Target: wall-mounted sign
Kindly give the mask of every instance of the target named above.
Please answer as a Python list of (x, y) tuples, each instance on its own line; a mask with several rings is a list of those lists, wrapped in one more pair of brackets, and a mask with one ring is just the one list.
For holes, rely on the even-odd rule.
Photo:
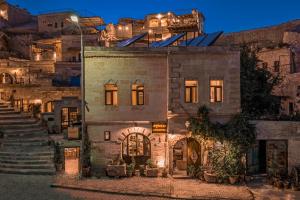
[(79, 127), (68, 127), (68, 139), (79, 139)]
[(167, 123), (163, 122), (156, 122), (152, 123), (152, 133), (167, 133)]

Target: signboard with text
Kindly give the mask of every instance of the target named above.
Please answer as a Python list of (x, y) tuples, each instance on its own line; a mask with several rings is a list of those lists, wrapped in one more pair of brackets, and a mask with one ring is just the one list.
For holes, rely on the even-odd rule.
[(167, 133), (167, 123), (163, 122), (153, 122), (152, 125), (152, 133)]

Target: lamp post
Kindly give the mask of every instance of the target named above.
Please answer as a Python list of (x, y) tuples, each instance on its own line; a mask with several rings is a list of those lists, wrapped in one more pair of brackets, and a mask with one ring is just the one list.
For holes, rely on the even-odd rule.
[(82, 29), (80, 25), (79, 18), (77, 15), (73, 15), (71, 16), (70, 17), (71, 21), (76, 25), (80, 31), (80, 39), (81, 57), (81, 122), (82, 138), (80, 155), (80, 170), (81, 177), (82, 175), (83, 162), (84, 152), (85, 134), (85, 78), (84, 73), (85, 71), (84, 66), (85, 68), (84, 61), (84, 52), (83, 37), (83, 33)]

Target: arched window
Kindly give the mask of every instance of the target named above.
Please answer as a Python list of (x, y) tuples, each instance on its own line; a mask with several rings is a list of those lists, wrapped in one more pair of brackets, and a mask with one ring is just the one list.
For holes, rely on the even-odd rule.
[(116, 105), (114, 106), (118, 105), (118, 88), (116, 84), (105, 84), (105, 105)]
[(144, 105), (144, 85), (142, 84), (133, 84), (132, 87), (132, 104), (133, 106), (140, 105)]
[(145, 164), (148, 159), (150, 158), (151, 154), (151, 146), (149, 138), (139, 133), (132, 133), (126, 137), (122, 144), (122, 151), (123, 157), (126, 163), (130, 163), (133, 156), (137, 164)]
[(0, 84), (13, 84), (13, 78), (10, 74), (6, 73), (1, 73), (0, 76)]

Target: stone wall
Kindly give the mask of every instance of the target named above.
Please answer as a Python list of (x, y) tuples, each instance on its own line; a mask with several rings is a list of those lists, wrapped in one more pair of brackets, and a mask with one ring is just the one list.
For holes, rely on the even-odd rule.
[(257, 140), (286, 140), (288, 144), (288, 168), (289, 172), (294, 166), (299, 166), (300, 164), (299, 150), (300, 142), (300, 122), (284, 121), (253, 121), (256, 126), (257, 136)]
[(283, 41), (284, 33), (287, 31), (291, 30), (300, 25), (300, 20), (295, 20), (293, 21), (289, 21), (289, 22), (273, 26), (262, 28), (255, 29), (244, 31), (232, 33), (228, 33), (223, 35), (216, 41), (214, 45), (219, 46), (219, 45), (223, 46), (224, 45), (228, 46), (235, 45), (239, 45), (245, 43), (258, 43), (263, 45), (261, 46), (276, 44), (282, 43)]

